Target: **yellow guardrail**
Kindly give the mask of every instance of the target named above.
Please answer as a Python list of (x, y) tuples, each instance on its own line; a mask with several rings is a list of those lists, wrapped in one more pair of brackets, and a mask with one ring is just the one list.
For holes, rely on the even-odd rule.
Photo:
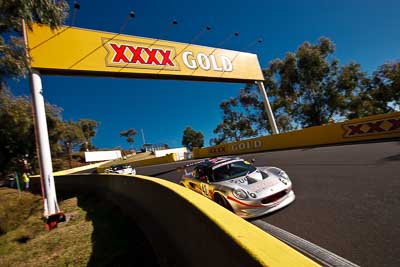
[[(81, 172), (87, 170), (94, 169), (105, 163), (106, 162), (98, 162), (100, 163), (95, 163), (78, 167), (73, 168), (59, 171), (53, 172), (53, 176), (57, 176), (64, 175), (73, 174), (79, 172)], [(38, 174), (36, 175), (32, 175), (29, 177), (34, 178), (38, 178), (41, 176)]]
[(103, 162), (98, 162), (100, 163), (96, 163), (83, 166), (70, 169), (59, 171), (53, 173), (54, 176), (61, 175), (65, 175), (72, 174), (78, 172), (79, 172), (96, 168), (105, 163)]
[[(192, 204), (204, 214), (208, 219), (214, 223), (252, 256), (264, 266), (319, 266), (319, 265), (274, 237), (270, 235), (210, 200), (190, 190), (171, 182), (165, 180), (142, 176), (138, 176), (138, 178), (147, 179), (169, 189), (180, 196), (186, 201)], [(202, 232), (201, 236), (212, 239), (212, 236), (206, 237), (206, 233)], [(179, 219), (179, 213), (175, 216)]]
[(249, 139), (242, 141), (204, 148), (193, 148), (193, 158), (200, 158), (224, 155), (239, 154), (263, 151), (294, 148), (321, 145), (353, 142), (392, 138), (400, 138), (400, 112), (372, 116), (358, 119), (350, 120), (344, 122), (328, 124), (321, 126), (312, 127), (301, 130)]
[[(177, 161), (177, 157), (175, 153), (172, 153), (165, 156), (147, 159), (131, 162), (127, 161), (122, 164), (128, 164), (133, 166), (134, 167), (139, 167), (153, 165), (161, 164), (165, 163), (169, 163)], [(106, 170), (104, 169), (110, 168), (112, 165), (116, 164), (112, 162), (108, 162), (107, 164), (99, 165), (101, 166), (97, 167), (97, 172), (102, 173)]]
[(107, 167), (111, 167), (113, 165), (133, 164), (135, 163), (133, 162), (140, 161), (146, 159), (155, 158), (155, 156), (152, 152), (148, 151), (146, 152), (140, 153), (133, 155), (129, 155), (125, 156), (122, 158), (112, 160), (105, 162), (104, 162), (103, 166), (109, 168)]
[(267, 233), (206, 198), (192, 191), (174, 183), (154, 177), (109, 174), (81, 175), (56, 176), (57, 191), (76, 192), (81, 192), (85, 194), (95, 193), (111, 200), (119, 206), (127, 215), (131, 216), (143, 231), (151, 243), (159, 259), (160, 266), (239, 266), (268, 266), (272, 267), (293, 266), (319, 266), (318, 264)]

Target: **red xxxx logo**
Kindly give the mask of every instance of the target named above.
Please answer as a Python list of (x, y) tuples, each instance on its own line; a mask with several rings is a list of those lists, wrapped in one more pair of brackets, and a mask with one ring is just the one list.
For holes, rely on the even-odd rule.
[(170, 47), (157, 45), (153, 47), (151, 44), (137, 43), (127, 41), (102, 39), (104, 46), (107, 51), (106, 61), (106, 65), (110, 67), (137, 68), (162, 69), (171, 70), (179, 70), (179, 67), (176, 61), (174, 60), (175, 52), (174, 48)]
[(366, 122), (355, 124), (342, 125), (345, 131), (344, 137), (346, 138), (358, 136), (372, 135), (388, 133), (396, 132), (400, 132), (400, 118), (389, 118), (391, 119), (386, 119)]
[(219, 147), (217, 148), (211, 148), (207, 151), (210, 153), (218, 153), (225, 152), (225, 147)]

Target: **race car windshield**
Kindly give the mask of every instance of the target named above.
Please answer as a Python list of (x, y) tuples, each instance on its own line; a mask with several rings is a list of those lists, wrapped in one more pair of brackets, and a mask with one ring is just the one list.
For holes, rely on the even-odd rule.
[(213, 170), (214, 181), (216, 182), (228, 180), (240, 177), (251, 173), (255, 171), (256, 169), (254, 166), (249, 163), (242, 161), (236, 161), (221, 166)]

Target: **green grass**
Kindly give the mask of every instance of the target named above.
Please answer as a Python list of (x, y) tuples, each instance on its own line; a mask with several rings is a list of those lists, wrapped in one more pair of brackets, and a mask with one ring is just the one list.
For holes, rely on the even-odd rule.
[(66, 197), (61, 201), (59, 201), (60, 209), (67, 214), (68, 220), (49, 232), (45, 231), (42, 215), (42, 197), (23, 191), (20, 198), (16, 189), (0, 188), (0, 266), (4, 267), (9, 266), (128, 266), (157, 266), (157, 262), (152, 249), (143, 234), (133, 222), (122, 214), (119, 209), (108, 202), (91, 196), (76, 196)]

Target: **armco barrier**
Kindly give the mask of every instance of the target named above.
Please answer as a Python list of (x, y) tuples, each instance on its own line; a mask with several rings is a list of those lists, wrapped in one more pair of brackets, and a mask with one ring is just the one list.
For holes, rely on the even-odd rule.
[(96, 168), (105, 163), (103, 162), (98, 162), (100, 163), (96, 163), (82, 166), (70, 169), (59, 171), (53, 173), (54, 176), (61, 175), (73, 174), (74, 173), (85, 171), (87, 170)]
[(351, 120), (340, 123), (336, 123), (307, 128), (300, 130), (279, 134), (249, 139), (242, 141), (205, 148), (193, 148), (193, 157), (198, 158), (247, 153), (283, 149), (332, 144), (336, 144), (372, 140), (392, 138), (400, 138), (400, 112), (393, 113), (373, 116), (364, 118)]
[[(166, 155), (166, 156), (147, 159), (136, 161), (129, 163), (135, 167), (139, 167), (153, 165), (161, 164), (165, 163), (169, 163), (177, 161), (177, 157), (175, 153), (173, 153)], [(106, 163), (108, 164), (104, 164), (98, 167), (97, 170), (99, 173), (103, 173), (105, 169), (106, 169), (112, 166), (114, 164), (111, 162)]]
[(160, 179), (151, 177), (104, 174), (96, 175), (69, 175), (56, 177), (57, 191), (92, 193), (113, 201), (128, 215), (132, 217), (145, 234), (152, 245), (157, 255), (161, 266), (236, 266), (240, 267), (247, 266), (318, 266), (318, 264), (244, 220), (202, 196), (176, 184)]

